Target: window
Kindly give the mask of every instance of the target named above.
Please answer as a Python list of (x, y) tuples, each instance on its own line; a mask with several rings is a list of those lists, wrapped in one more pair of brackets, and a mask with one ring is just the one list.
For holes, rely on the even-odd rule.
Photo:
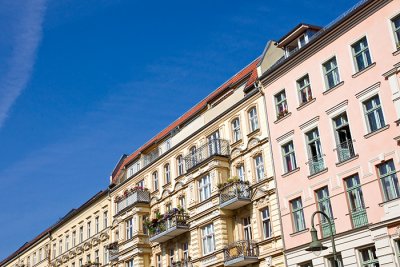
[(300, 105), (301, 105), (308, 102), (309, 101), (313, 99), (312, 92), (309, 77), (309, 75), (308, 74), (296, 81), (297, 85), (299, 97), (299, 101)]
[(103, 258), (103, 265), (107, 264), (109, 261), (109, 251), (106, 245), (105, 247), (104, 245), (103, 250), (104, 253)]
[(201, 233), (202, 231), (202, 239), (203, 255), (206, 255), (212, 253), (215, 249), (214, 233), (213, 224), (209, 224), (202, 228)]
[(262, 218), (262, 222), (264, 238), (268, 238), (271, 237), (272, 232), (271, 227), (271, 222), (270, 218), (269, 209), (268, 208), (261, 210)]
[(257, 111), (255, 107), (252, 107), (248, 113), (249, 117), (250, 128), (250, 132), (252, 132), (258, 129), (259, 128), (258, 123)]
[(232, 121), (232, 132), (233, 142), (236, 142), (240, 140), (241, 138), (240, 123), (239, 118), (237, 118)]
[(91, 256), (89, 253), (86, 257), (86, 263), (91, 262)]
[(135, 260), (131, 259), (130, 260), (126, 262), (126, 267), (134, 267), (134, 261)]
[(84, 229), (83, 231), (83, 227), (82, 225), (79, 229), (79, 241), (80, 243), (83, 242), (83, 235)]
[(219, 131), (215, 131), (215, 132), (208, 136), (208, 137), (209, 155), (221, 154), (221, 142), (220, 138)]
[(390, 160), (382, 164), (378, 165), (378, 169), (379, 175), (380, 178), (385, 201), (387, 201), (398, 198), (400, 197), (400, 189), (396, 170), (394, 164), (393, 160)]
[(338, 161), (341, 162), (345, 161), (355, 156), (352, 137), (351, 134), (347, 116), (346, 111), (333, 119), (334, 134), (336, 143), (336, 148), (338, 157)]
[(34, 252), (33, 255), (33, 265), (35, 265), (37, 263), (36, 252)]
[(66, 251), (69, 250), (69, 235), (66, 235), (65, 240), (65, 249)]
[(254, 158), (255, 166), (257, 181), (260, 181), (264, 179), (264, 167), (262, 155), (259, 155)]
[(324, 165), (323, 157), (322, 148), (320, 140), (318, 128), (316, 128), (306, 133), (307, 151), (308, 149), (309, 162), (308, 162), (310, 170), (310, 175), (312, 175), (321, 171), (325, 168)]
[(95, 257), (94, 261), (97, 263), (99, 263), (99, 250), (95, 250)]
[(306, 262), (299, 264), (299, 267), (313, 267), (312, 261), (307, 261), (309, 262)]
[(244, 218), (243, 217), (243, 222), (244, 238), (245, 240), (250, 241), (252, 240), (252, 232), (251, 221), (251, 217), (249, 216)]
[(39, 250), (38, 256), (38, 260), (40, 263), (43, 259), (43, 250), (41, 247)]
[(148, 219), (148, 216), (147, 215), (143, 215), (142, 217), (142, 221), (143, 225), (142, 223), (143, 234), (147, 235), (148, 233), (148, 229), (145, 225), (145, 223)]
[(162, 265), (162, 263), (161, 254), (157, 254), (156, 257), (156, 261), (157, 267), (161, 267)]
[[(334, 223), (334, 219), (329, 195), (328, 187), (324, 187), (315, 191), (316, 195), (317, 201), (318, 210), (323, 212), (328, 215), (328, 216), (331, 220), (333, 231), (335, 231), (333, 223)], [(330, 226), (329, 222), (324, 216), (320, 216), (322, 231), (323, 238), (330, 235)]]
[(348, 201), (353, 224), (355, 228), (365, 225), (368, 223), (362, 191), (358, 175), (353, 175), (353, 176), (346, 178), (345, 181), (346, 188)]
[(179, 196), (179, 206), (183, 208), (184, 209), (186, 209), (186, 203), (185, 196), (181, 196), (180, 198)]
[(294, 228), (295, 232), (297, 232), (305, 230), (306, 228), (304, 217), (304, 215), (301, 198), (300, 197), (295, 199), (290, 202), (291, 206), (292, 216)]
[(59, 254), (57, 255), (61, 255), (63, 250), (62, 247), (62, 241), (60, 238), (59, 243)]
[(242, 164), (236, 167), (236, 173), (238, 177), (241, 181), (245, 181), (245, 174), (244, 165)]
[(83, 265), (83, 260), (81, 257), (79, 260), (79, 266), (82, 267)]
[(91, 221), (87, 222), (87, 238), (90, 238), (91, 236), (91, 222), (89, 222)]
[[(27, 260), (27, 267), (29, 267), (31, 263), (30, 262), (30, 258), (28, 255)], [(55, 257), (56, 256), (53, 256), (53, 260)], [(54, 254), (53, 253), (53, 255), (54, 255)]]
[(203, 177), (199, 180), (199, 191), (200, 201), (203, 201), (207, 199), (211, 196), (211, 184), (210, 177), (211, 176), (207, 175)]
[(135, 186), (139, 187), (144, 188), (144, 180), (143, 179), (141, 180), (135, 184), (137, 185)]
[(127, 174), (128, 172), (128, 177), (130, 177), (136, 173), (140, 170), (140, 162), (138, 161), (134, 162), (128, 169)]
[(154, 171), (152, 175), (154, 187), (154, 191), (157, 191), (159, 188), (158, 173), (156, 170), (155, 173)]
[(166, 163), (168, 164), (165, 164), (164, 169), (164, 173), (165, 183), (167, 184), (171, 182), (170, 169), (170, 164)]
[(103, 229), (107, 228), (108, 226), (108, 211), (104, 211), (103, 214)]
[(177, 158), (177, 164), (178, 174), (179, 176), (184, 174), (184, 163), (182, 155), (179, 155)]
[(285, 90), (282, 90), (282, 91), (275, 95), (275, 100), (277, 119), (283, 118), (281, 117), (285, 116), (288, 112), (288, 108), (287, 103)]
[(297, 168), (295, 153), (293, 143), (293, 141), (290, 141), (282, 146), (282, 154), (284, 165), (284, 172), (287, 173), (292, 171)]
[(96, 217), (95, 220), (95, 234), (99, 233), (99, 217)]
[(72, 262), (71, 265), (71, 267), (75, 267), (75, 262)]
[(328, 267), (343, 267), (342, 258), (339, 252), (338, 254), (337, 252), (336, 257), (337, 255), (337, 259), (336, 264), (333, 257), (333, 255), (332, 255), (328, 257), (327, 256)]
[(72, 247), (75, 247), (76, 243), (76, 231), (73, 231), (72, 234)]
[(56, 255), (56, 244), (54, 242), (53, 246), (52, 257), (52, 259), (55, 259)]
[(190, 160), (189, 165), (186, 166), (187, 170), (188, 169), (195, 166), (197, 163), (197, 151), (196, 146), (194, 146), (190, 148)]
[(396, 239), (398, 240), (395, 240), (395, 244), (397, 256), (398, 260), (400, 260), (400, 239)]
[(334, 87), (340, 83), (340, 78), (337, 64), (336, 57), (333, 57), (323, 64), (323, 68), (324, 78), (327, 91), (328, 90)]
[(363, 102), (364, 115), (365, 115), (366, 120), (367, 124), (368, 132), (373, 132), (385, 126), (385, 122), (379, 97), (378, 95), (375, 96)]
[(400, 15), (398, 15), (390, 21), (392, 21), (392, 24), (395, 38), (396, 46), (399, 50), (400, 46)]
[(126, 239), (128, 240), (132, 238), (133, 236), (133, 219), (131, 218), (126, 221)]
[(188, 261), (189, 257), (189, 247), (187, 242), (183, 243), (182, 247), (183, 255), (183, 259), (184, 261)]
[(172, 247), (169, 251), (169, 262), (172, 266), (172, 264), (174, 261), (174, 250)]
[(364, 267), (379, 267), (379, 263), (378, 259), (376, 255), (376, 251), (375, 247), (370, 247), (368, 248), (362, 249), (360, 250), (361, 266)]
[(368, 46), (368, 43), (366, 37), (363, 37), (363, 38), (352, 45), (352, 50), (355, 67), (357, 72), (362, 70), (369, 66), (372, 63)]

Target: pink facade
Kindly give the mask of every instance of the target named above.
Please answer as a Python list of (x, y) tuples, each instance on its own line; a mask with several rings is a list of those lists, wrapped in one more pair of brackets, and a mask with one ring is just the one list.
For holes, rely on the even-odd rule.
[[(287, 261), (288, 266), (311, 266), (328, 266), (330, 248), (318, 257), (304, 250), (311, 240), (309, 231), (312, 213), (318, 209), (332, 214), (336, 233), (337, 248), (344, 266), (364, 266), (363, 253), (376, 251), (376, 260), (382, 266), (400, 266), (397, 246), (400, 230), (400, 197), (396, 180), (400, 179), (400, 144), (398, 140), (400, 133), (399, 121), (400, 116), (399, 91), (400, 77), (399, 73), (400, 53), (394, 25), (396, 17), (400, 12), (400, 0), (387, 1), (366, 1), (346, 17), (323, 33), (313, 38), (311, 32), (308, 44), (288, 56), (284, 62), (264, 73), (261, 77), (262, 86), (266, 95), (271, 144), (273, 152)], [(302, 26), (278, 42), (284, 49), (287, 43), (301, 43), (300, 37), (312, 28)], [(328, 229), (320, 226), (320, 218), (316, 217), (315, 221), (319, 235)], [(378, 240), (386, 240), (384, 244)]]

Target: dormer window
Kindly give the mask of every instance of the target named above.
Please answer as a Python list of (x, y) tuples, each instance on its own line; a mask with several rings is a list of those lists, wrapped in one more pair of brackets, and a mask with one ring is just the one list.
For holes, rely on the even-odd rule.
[(285, 57), (288, 57), (295, 52), (307, 44), (315, 33), (320, 30), (320, 27), (304, 24), (299, 24), (299, 25), (287, 34), (277, 42), (277, 47), (280, 48), (284, 49), (285, 53)]

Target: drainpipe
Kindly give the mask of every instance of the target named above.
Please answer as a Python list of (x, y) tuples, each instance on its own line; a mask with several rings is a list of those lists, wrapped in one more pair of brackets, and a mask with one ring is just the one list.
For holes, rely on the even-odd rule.
[[(282, 236), (283, 250), (285, 250), (285, 246), (284, 233), (280, 208), (280, 204), (279, 197), (278, 188), (276, 180), (275, 162), (274, 159), (271, 141), (272, 140), (269, 126), (269, 122), (267, 108), (266, 102), (265, 95), (262, 89), (262, 84), (260, 80), (257, 80), (254, 84), (255, 88), (258, 90), (262, 97), (264, 109), (264, 114), (265, 114), (267, 130), (269, 142), (269, 148), (272, 160), (271, 165), (272, 163), (273, 178), (275, 182), (276, 195), (279, 215), (280, 225)], [(286, 256), (284, 253), (284, 262), (285, 266), (288, 266)]]

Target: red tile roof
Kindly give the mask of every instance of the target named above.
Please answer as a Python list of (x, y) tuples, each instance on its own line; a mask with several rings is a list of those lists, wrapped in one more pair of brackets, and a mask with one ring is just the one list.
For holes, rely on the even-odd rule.
[(250, 76), (246, 84), (246, 88), (251, 87), (257, 78), (257, 71), (256, 69), (260, 59), (259, 57), (252, 62), (233, 76), (214, 91), (171, 124), (155, 136), (129, 156), (125, 158), (122, 164), (118, 164), (118, 170), (113, 170), (112, 182), (113, 184), (123, 168), (129, 164), (143, 151), (151, 145), (164, 138), (174, 129), (191, 118), (206, 107), (209, 102), (216, 99), (223, 92), (230, 86), (240, 81), (246, 77), (250, 75)]

